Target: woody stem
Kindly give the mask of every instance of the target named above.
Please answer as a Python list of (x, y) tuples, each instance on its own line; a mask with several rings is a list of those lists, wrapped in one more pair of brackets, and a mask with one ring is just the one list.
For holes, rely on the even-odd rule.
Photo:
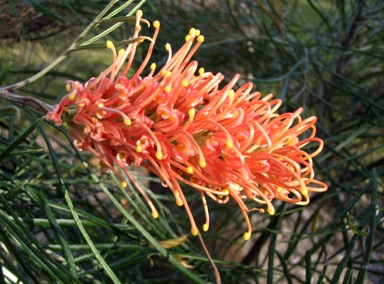
[(4, 99), (22, 108), (26, 108), (30, 107), (35, 109), (36, 110), (41, 111), (45, 114), (48, 112), (53, 110), (53, 106), (50, 105), (44, 102), (32, 97), (18, 95), (13, 93), (6, 90), (2, 90), (1, 92), (0, 90), (0, 99)]

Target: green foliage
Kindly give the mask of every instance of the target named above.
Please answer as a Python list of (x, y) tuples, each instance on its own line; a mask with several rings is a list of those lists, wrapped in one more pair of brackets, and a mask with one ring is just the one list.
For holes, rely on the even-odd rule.
[[(236, 72), (242, 75), (242, 80), (255, 82), (255, 88), (265, 94), (272, 92), (284, 101), (284, 108), (288, 111), (303, 106), (306, 116), (318, 116), (318, 135), (325, 141), (325, 151), (315, 159), (317, 177), (329, 185), (328, 192), (313, 195), (309, 206), (299, 207), (276, 203), (277, 214), (273, 216), (251, 213), (254, 231), (250, 241), (243, 241), (243, 217), (235, 204), (222, 205), (209, 202), (212, 226), (203, 237), (219, 271), (223, 283), (380, 283), (384, 278), (383, 178), (384, 174), (384, 114), (383, 77), (384, 1), (331, 1), (233, 0), (149, 1), (142, 7), (146, 19), (161, 21), (162, 26), (152, 61), (160, 64), (165, 58), (164, 44), (169, 41), (174, 48), (181, 44), (190, 27), (200, 28), (206, 40), (195, 57), (205, 69), (224, 73), (228, 81)], [(157, 179), (135, 168), (131, 170), (155, 202), (161, 216), (155, 221), (134, 186), (124, 190), (113, 176), (101, 174), (91, 155), (76, 150), (63, 127), (57, 128), (41, 120), (42, 114), (32, 108), (16, 108), (1, 100), (0, 111), (0, 283), (178, 283), (182, 281), (197, 283), (215, 282), (214, 271), (197, 238), (191, 237), (165, 249), (164, 244), (189, 233), (189, 221), (183, 210), (175, 205), (171, 194), (160, 186)], [(83, 1), (81, 5), (75, 5), (78, 1), (53, 1), (47, 6), (38, 1), (30, 1), (29, 7), (58, 22), (71, 33), (55, 35), (58, 24), (38, 29), (33, 38), (22, 32), (25, 40), (36, 40), (35, 49), (47, 52), (50, 45), (56, 55), (65, 50), (63, 54), (51, 60), (50, 55), (23, 53), (27, 41), (9, 43), (20, 53), (9, 58), (9, 46), (3, 45), (0, 50), (2, 87), (13, 84), (19, 93), (48, 101), (58, 100), (65, 91), (65, 79), (87, 80), (91, 76), (97, 76), (109, 62), (109, 51), (94, 51), (108, 38), (127, 39), (131, 33), (130, 15), (144, 1), (119, 1), (115, 4), (102, 1)], [(197, 219), (203, 216), (200, 198), (186, 187), (186, 193)], [(17, 2), (10, 1), (9, 11), (13, 22), (23, 21)], [(53, 63), (43, 70), (39, 59), (44, 58)], [(72, 43), (76, 30), (81, 35)], [(25, 80), (25, 74), (39, 75)]]

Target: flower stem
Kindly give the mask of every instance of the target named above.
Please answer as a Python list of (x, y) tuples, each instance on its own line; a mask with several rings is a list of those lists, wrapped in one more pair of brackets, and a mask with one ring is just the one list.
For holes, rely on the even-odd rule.
[(30, 107), (35, 109), (36, 110), (41, 111), (45, 114), (48, 112), (53, 110), (53, 106), (50, 105), (44, 102), (32, 97), (18, 95), (13, 93), (6, 90), (0, 90), (0, 99), (4, 99), (22, 108), (25, 108)]
[(216, 280), (216, 284), (221, 284), (221, 278), (220, 273), (215, 264), (207, 248), (200, 232), (198, 232), (198, 237), (200, 242), (207, 257), (209, 262), (211, 265), (214, 271), (215, 278)]

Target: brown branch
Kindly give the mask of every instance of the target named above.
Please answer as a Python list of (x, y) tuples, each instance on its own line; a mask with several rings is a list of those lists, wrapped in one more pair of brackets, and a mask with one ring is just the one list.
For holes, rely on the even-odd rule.
[(2, 90), (1, 92), (0, 90), (0, 99), (4, 99), (20, 107), (25, 109), (32, 108), (45, 114), (52, 110), (53, 110), (53, 106), (50, 105), (44, 102), (32, 97), (18, 95), (6, 90)]
[(216, 280), (216, 284), (221, 284), (221, 278), (220, 273), (215, 264), (212, 258), (211, 257), (209, 252), (202, 237), (200, 232), (198, 232), (198, 237), (200, 242), (207, 257), (209, 262), (211, 265), (214, 271), (215, 278)]
[(267, 15), (276, 27), (280, 34), (283, 34), (282, 25), (281, 19), (275, 15), (263, 4), (261, 0), (255, 0), (255, 1), (259, 6), (263, 12)]

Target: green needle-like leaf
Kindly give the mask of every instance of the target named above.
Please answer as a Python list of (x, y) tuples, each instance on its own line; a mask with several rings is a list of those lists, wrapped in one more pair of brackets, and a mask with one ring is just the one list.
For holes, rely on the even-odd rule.
[(27, 138), (44, 119), (44, 117), (42, 117), (36, 120), (31, 124), (13, 141), (0, 153), (0, 162), (6, 157), (21, 143)]

